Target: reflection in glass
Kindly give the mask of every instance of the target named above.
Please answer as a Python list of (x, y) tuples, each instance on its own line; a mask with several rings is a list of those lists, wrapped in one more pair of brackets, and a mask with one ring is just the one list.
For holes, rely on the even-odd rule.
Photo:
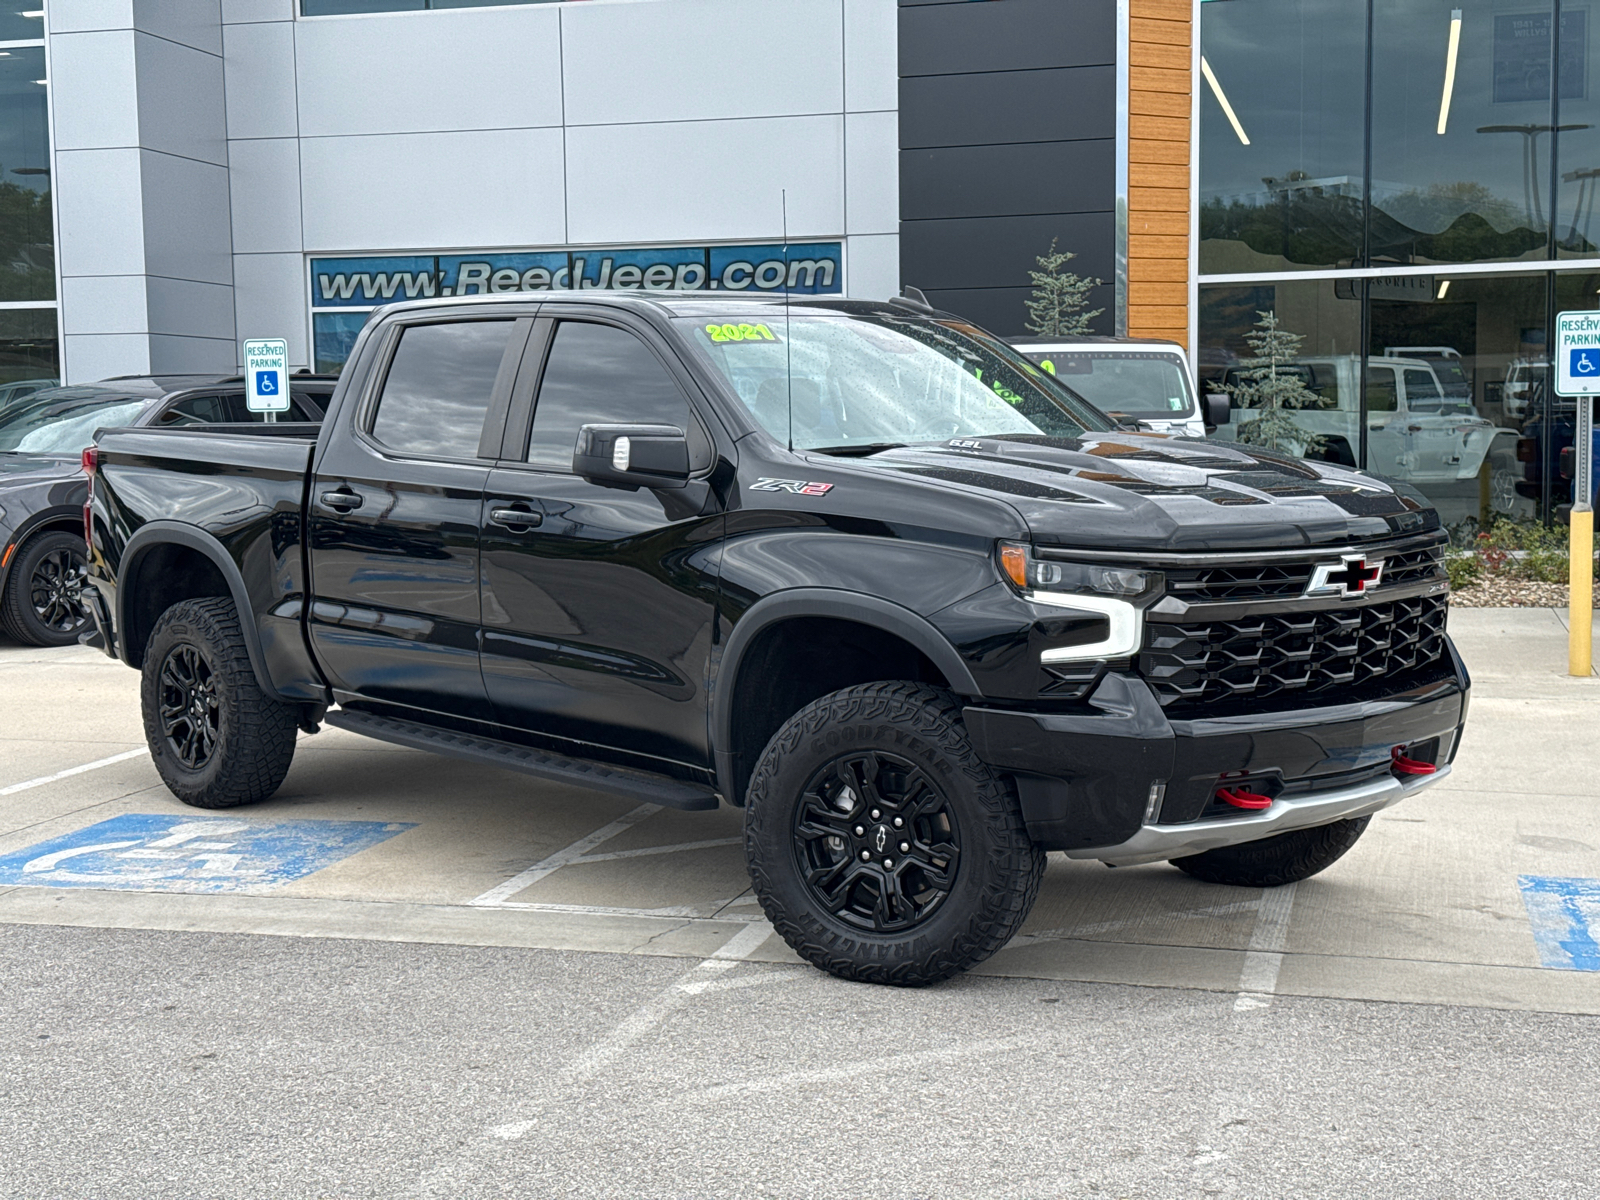
[(35, 47), (0, 50), (0, 301), (54, 299), (54, 259), (44, 49)]
[[(1449, 3), (1412, 0), (1374, 0), (1371, 251), (1374, 262), (1418, 263), (1545, 259), (1548, 227), (1551, 136), (1551, 8), (1509, 11), (1492, 0), (1453, 0)], [(1561, 18), (1560, 92), (1563, 104), (1586, 90), (1587, 9), (1568, 7)], [(1564, 107), (1560, 130), (1570, 134), (1588, 126), (1567, 120)]]
[(1351, 265), (1361, 253), (1366, 0), (1211, 0), (1203, 6), (1201, 33), (1203, 60), (1200, 112), (1200, 265), (1202, 272), (1221, 273)]
[(405, 453), (452, 458), (476, 458), (495, 382), (513, 324), (510, 320), (464, 321), (407, 327), (387, 373), (372, 430), (373, 436), (385, 445)]
[(44, 0), (0, 0), (0, 42), (27, 40), (42, 40), (44, 36)]
[(54, 384), (59, 373), (59, 348), (56, 313), (53, 309), (14, 310), (0, 310), (0, 408), (31, 391)]
[(314, 370), (319, 373), (334, 374), (341, 372), (351, 353), (357, 336), (370, 315), (366, 312), (339, 311), (335, 312), (318, 312), (313, 315), (314, 353)]

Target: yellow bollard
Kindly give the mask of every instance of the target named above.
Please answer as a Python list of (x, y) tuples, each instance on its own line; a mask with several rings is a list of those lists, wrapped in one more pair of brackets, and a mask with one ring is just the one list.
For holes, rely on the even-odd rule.
[(1570, 515), (1569, 571), (1569, 675), (1587, 677), (1592, 673), (1594, 513), (1590, 504), (1575, 505)]

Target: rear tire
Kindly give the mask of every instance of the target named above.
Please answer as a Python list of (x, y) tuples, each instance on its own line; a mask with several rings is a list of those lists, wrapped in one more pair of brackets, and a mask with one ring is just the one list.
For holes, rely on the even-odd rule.
[(277, 790), (287, 773), (294, 752), (298, 716), (293, 706), (269, 698), (257, 683), (233, 601), (224, 597), (180, 601), (161, 615), (148, 641), (143, 662), (141, 696), (146, 739), (157, 769), (167, 787), (182, 803), (201, 808), (226, 808), (264, 800)]
[(34, 646), (65, 646), (75, 644), (79, 635), (91, 626), (80, 596), (87, 561), (83, 538), (63, 531), (48, 531), (32, 535), (17, 549), (0, 607), (6, 629), (20, 641)]
[(1352, 847), (1371, 822), (1368, 816), (1343, 820), (1311, 829), (1295, 830), (1257, 841), (1207, 851), (1199, 854), (1171, 860), (1172, 864), (1191, 876), (1208, 882), (1235, 886), (1263, 888), (1281, 886), (1311, 877), (1334, 863)]
[(748, 793), (744, 841), (755, 895), (780, 935), (802, 958), (842, 979), (907, 986), (932, 984), (974, 966), (1000, 949), (1019, 930), (1037, 897), (1046, 857), (1028, 837), (1014, 786), (976, 757), (962, 724), (959, 705), (951, 695), (923, 684), (892, 682), (852, 687), (821, 698), (794, 715), (770, 740), (757, 765)]

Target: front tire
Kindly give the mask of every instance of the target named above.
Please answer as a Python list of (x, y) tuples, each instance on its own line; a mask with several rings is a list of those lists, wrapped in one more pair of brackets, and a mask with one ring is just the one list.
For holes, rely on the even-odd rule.
[(745, 846), (754, 892), (780, 936), (804, 959), (842, 979), (907, 986), (933, 984), (968, 969), (998, 951), (1021, 927), (1037, 897), (1046, 857), (1028, 837), (1014, 786), (975, 756), (954, 697), (926, 685), (894, 681), (852, 687), (821, 698), (794, 715), (769, 742), (751, 778), (745, 820)]
[(85, 544), (82, 538), (63, 531), (48, 531), (33, 535), (18, 549), (0, 604), (6, 628), (19, 640), (31, 645), (54, 647), (72, 645), (89, 626), (89, 618), (80, 601), (86, 566)]
[(268, 697), (257, 683), (233, 601), (224, 597), (179, 601), (159, 618), (147, 644), (142, 669), (141, 697), (146, 738), (158, 772), (169, 790), (185, 804), (207, 809), (228, 808), (269, 798), (287, 775), (295, 747), (297, 715), (293, 707)]
[(1215, 849), (1198, 854), (1171, 860), (1172, 864), (1189, 875), (1207, 882), (1236, 886), (1261, 888), (1281, 886), (1311, 877), (1334, 863), (1352, 847), (1370, 823), (1370, 816), (1342, 820), (1318, 827), (1287, 832), (1257, 841)]

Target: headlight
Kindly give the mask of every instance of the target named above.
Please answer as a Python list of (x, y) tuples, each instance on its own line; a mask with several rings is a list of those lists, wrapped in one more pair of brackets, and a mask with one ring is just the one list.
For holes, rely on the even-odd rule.
[(1024, 592), (1035, 591), (1085, 593), (1133, 598), (1144, 596), (1158, 589), (1164, 580), (1160, 572), (1123, 567), (1069, 562), (1044, 561), (1034, 558), (1027, 546), (1013, 543), (1001, 543), (1000, 558), (1002, 572), (1011, 583)]
[(1001, 573), (1029, 602), (1098, 615), (1096, 619), (1073, 631), (1068, 644), (1044, 649), (1040, 656), (1042, 665), (1126, 657), (1137, 652), (1142, 640), (1142, 606), (1134, 601), (1151, 598), (1160, 590), (1164, 579), (1160, 572), (1095, 564), (1035, 560), (1027, 546), (1003, 542), (998, 549)]

